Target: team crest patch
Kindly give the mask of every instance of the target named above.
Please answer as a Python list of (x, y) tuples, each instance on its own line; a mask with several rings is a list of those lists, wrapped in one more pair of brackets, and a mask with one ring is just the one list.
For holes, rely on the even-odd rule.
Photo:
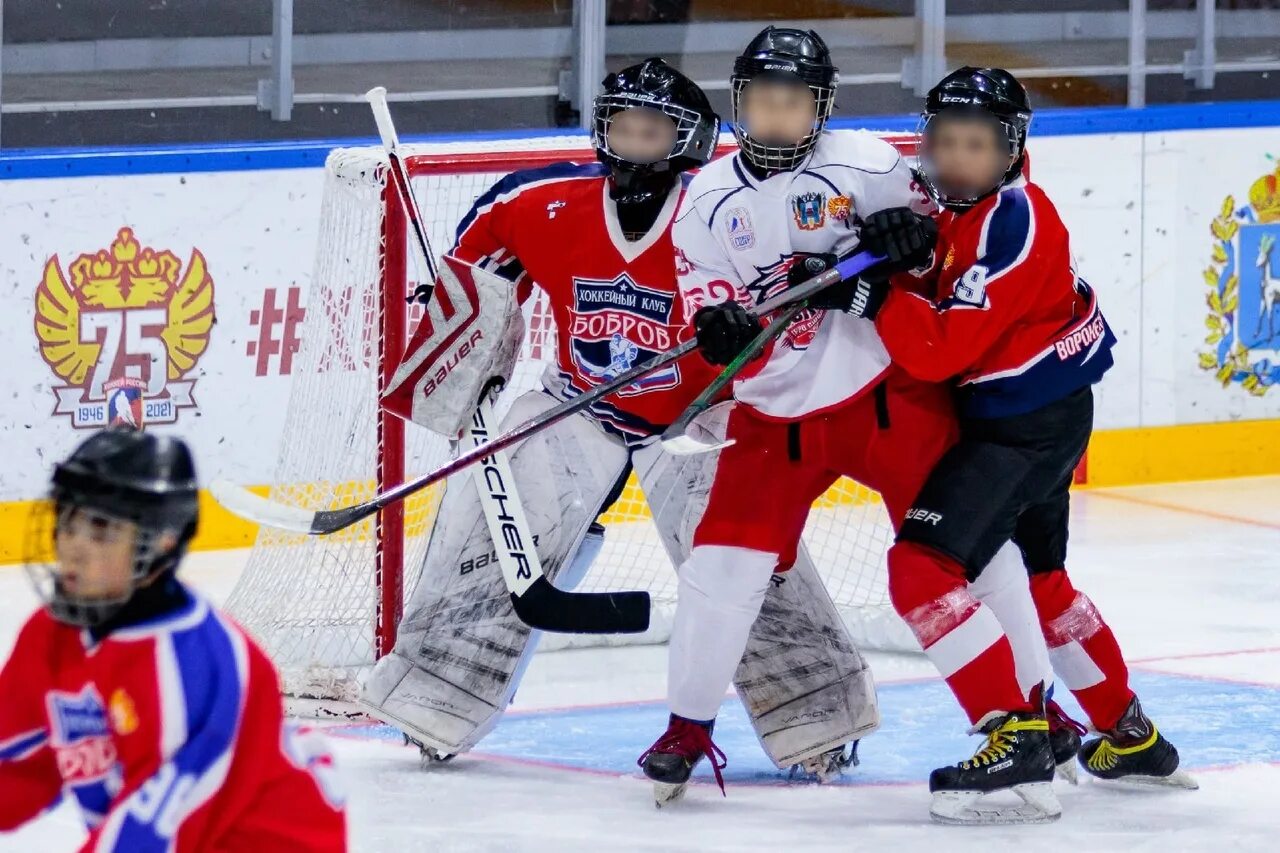
[(817, 230), (825, 224), (825, 196), (818, 192), (809, 192), (791, 196), (792, 211), (797, 227), (802, 230)]
[[(640, 286), (625, 273), (612, 280), (574, 279), (575, 302), (570, 327), (572, 357), (580, 373), (597, 383), (610, 381), (633, 366), (673, 347), (670, 320), (676, 298), (675, 294)], [(649, 375), (618, 392), (619, 396), (632, 396), (654, 390), (673, 387), (678, 383), (680, 375), (676, 364)]]
[(136, 731), (139, 725), (139, 718), (133, 700), (123, 688), (117, 688), (111, 695), (108, 705), (108, 709), (112, 727), (118, 735), (128, 735)]
[(806, 350), (815, 338), (823, 317), (823, 312), (811, 309), (807, 309), (800, 312), (783, 334), (782, 345), (798, 351)]
[(839, 195), (830, 199), (827, 204), (827, 211), (829, 216), (836, 221), (843, 221), (848, 219), (852, 209), (851, 200), (848, 196)]
[(748, 210), (742, 207), (737, 207), (728, 211), (726, 219), (726, 225), (731, 244), (735, 250), (745, 250), (755, 246), (755, 236)]
[(73, 792), (86, 818), (92, 823), (106, 814), (123, 784), (123, 773), (108, 722), (108, 713), (101, 696), (91, 683), (77, 693), (51, 690), (46, 699), (50, 724), (50, 743), (63, 784)]
[(954, 246), (949, 247), (940, 270), (945, 271), (951, 267), (955, 260), (955, 250)]
[(208, 347), (214, 319), (214, 284), (202, 252), (193, 248), (186, 265), (171, 250), (142, 246), (129, 227), (122, 227), (109, 247), (78, 255), (64, 270), (55, 254), (47, 263), (35, 296), (35, 329), (40, 355), (61, 383), (51, 388), (56, 400), (53, 414), (68, 416), (74, 428), (96, 428), (115, 422), (142, 424), (143, 417), (154, 423), (174, 423), (181, 409), (197, 406), (192, 394), (198, 361)]
[(1238, 206), (1233, 196), (1227, 196), (1210, 226), (1214, 241), (1210, 263), (1202, 273), (1208, 291), (1205, 298), (1209, 311), (1205, 321), (1208, 332), (1203, 342), (1209, 347), (1199, 353), (1199, 368), (1212, 373), (1225, 389), (1235, 382), (1252, 396), (1263, 396), (1280, 381), (1280, 362), (1274, 355), (1280, 348), (1280, 167), (1256, 180), (1250, 187), (1247, 202)]

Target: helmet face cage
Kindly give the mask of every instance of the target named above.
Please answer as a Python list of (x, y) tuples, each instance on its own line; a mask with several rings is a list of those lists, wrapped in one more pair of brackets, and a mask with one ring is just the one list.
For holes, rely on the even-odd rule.
[(741, 111), (742, 97), (747, 85), (755, 78), (746, 75), (734, 74), (731, 79), (733, 119), (733, 130), (742, 154), (750, 163), (767, 172), (787, 171), (794, 169), (802, 163), (813, 149), (825, 127), (834, 107), (835, 86), (805, 82), (815, 98), (815, 118), (811, 131), (793, 145), (767, 145), (753, 138), (746, 129)]
[(937, 181), (936, 170), (928, 154), (928, 146), (922, 144), (920, 150), (918, 175), (925, 188), (938, 203), (951, 209), (967, 209), (1016, 178), (1021, 171), (1023, 150), (1025, 143), (1025, 125), (1020, 127), (1010, 120), (985, 111), (975, 110), (962, 112), (958, 109), (937, 112), (926, 111), (921, 114), (916, 133), (919, 139), (925, 140), (931, 126), (940, 116), (952, 117), (944, 114), (967, 115), (977, 118), (988, 117), (1001, 134), (1009, 155), (1014, 158), (1014, 162), (996, 181), (991, 187), (972, 195), (956, 196), (944, 190)]
[[(592, 143), (597, 152), (605, 156), (612, 165), (623, 167), (650, 167), (679, 158), (690, 158), (690, 164), (673, 164), (679, 171), (706, 162), (714, 148), (714, 139), (717, 129), (712, 121), (698, 111), (662, 100), (634, 93), (602, 94), (594, 101)], [(623, 156), (611, 148), (609, 140), (609, 131), (615, 116), (624, 111), (636, 108), (645, 108), (665, 114), (675, 125), (676, 133), (675, 142), (669, 152), (650, 161), (641, 163)]]
[[(142, 525), (134, 519), (83, 503), (55, 492), (54, 498), (36, 505), (28, 524), (25, 560), (27, 572), (40, 599), (55, 618), (64, 623), (89, 628), (100, 625), (115, 616), (128, 602), (140, 584), (156, 573), (174, 564), (184, 548), (181, 542), (164, 550), (166, 530)], [(134, 525), (135, 537), (129, 583), (120, 595), (112, 597), (84, 597), (70, 594), (61, 584), (56, 541), (60, 529), (72, 522), (87, 523), (107, 531), (122, 523)]]

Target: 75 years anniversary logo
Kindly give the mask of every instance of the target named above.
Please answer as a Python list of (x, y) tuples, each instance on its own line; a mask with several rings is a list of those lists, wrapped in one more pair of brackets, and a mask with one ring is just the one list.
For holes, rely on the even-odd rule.
[(68, 416), (75, 428), (94, 428), (117, 422), (134, 424), (175, 422), (182, 409), (195, 407), (193, 370), (208, 346), (214, 319), (214, 283), (202, 253), (193, 247), (185, 266), (174, 252), (141, 245), (131, 228), (122, 227), (108, 248), (80, 254), (63, 270), (56, 254), (48, 260), (35, 299), (35, 329), (41, 356), (61, 383), (52, 388), (55, 397), (54, 414)]

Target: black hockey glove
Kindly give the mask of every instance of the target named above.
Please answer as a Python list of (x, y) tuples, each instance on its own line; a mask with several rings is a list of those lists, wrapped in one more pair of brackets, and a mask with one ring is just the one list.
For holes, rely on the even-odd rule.
[[(794, 288), (835, 266), (838, 262), (837, 255), (830, 253), (795, 253), (787, 274), (788, 288)], [(828, 287), (811, 297), (808, 302), (809, 307), (825, 310), (848, 311), (853, 300), (855, 280), (845, 280)]]
[(693, 320), (699, 349), (705, 359), (713, 365), (728, 365), (760, 332), (762, 327), (758, 319), (750, 315), (742, 305), (732, 300), (721, 304), (704, 306), (695, 313)]
[(891, 274), (924, 266), (930, 262), (938, 236), (937, 225), (932, 218), (918, 214), (905, 206), (878, 211), (865, 218), (862, 226), (859, 249), (883, 256), (887, 259), (874, 267), (873, 277), (886, 277)]

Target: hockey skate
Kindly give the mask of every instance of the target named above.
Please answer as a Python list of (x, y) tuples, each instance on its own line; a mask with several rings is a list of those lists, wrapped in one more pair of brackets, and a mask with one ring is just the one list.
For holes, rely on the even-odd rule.
[(1076, 759), (1081, 747), (1081, 738), (1087, 731), (1085, 726), (1068, 716), (1055, 701), (1049, 699), (1046, 703), (1046, 715), (1049, 726), (1049, 740), (1057, 770), (1057, 775), (1072, 785), (1078, 785), (1079, 780), (1076, 764)]
[[(1009, 713), (991, 712), (970, 733), (985, 733), (987, 741), (972, 758), (955, 765), (934, 770), (930, 777), (930, 790), (933, 796), (930, 812), (934, 819), (942, 823), (971, 825), (1051, 822), (1061, 815), (1061, 807), (1052, 789), (1055, 768), (1049, 738), (1049, 724), (1043, 715), (1025, 712)], [(1022, 799), (1022, 805), (986, 804), (980, 802), (987, 794), (1010, 791)]]
[(693, 769), (705, 755), (710, 759), (715, 778), (723, 795), (724, 784), (721, 772), (726, 762), (724, 754), (710, 739), (715, 722), (699, 723), (671, 714), (667, 731), (636, 761), (647, 777), (654, 782), (655, 805), (659, 808), (682, 799)]
[(456, 753), (445, 752), (434, 746), (428, 745), (406, 733), (401, 732), (406, 746), (415, 746), (419, 749), (420, 765), (424, 770), (433, 765), (447, 762), (456, 757)]
[(847, 768), (856, 766), (860, 763), (857, 753), (858, 741), (852, 742), (805, 759), (791, 766), (788, 777), (789, 781), (812, 779), (820, 784), (827, 784), (841, 777)]
[(1135, 696), (1114, 729), (1099, 733), (1101, 737), (1087, 741), (1081, 748), (1078, 758), (1084, 769), (1097, 779), (1128, 784), (1197, 790), (1199, 785), (1189, 774), (1179, 769), (1179, 756), (1175, 747), (1159, 732), (1154, 724), (1144, 713), (1138, 700)]

